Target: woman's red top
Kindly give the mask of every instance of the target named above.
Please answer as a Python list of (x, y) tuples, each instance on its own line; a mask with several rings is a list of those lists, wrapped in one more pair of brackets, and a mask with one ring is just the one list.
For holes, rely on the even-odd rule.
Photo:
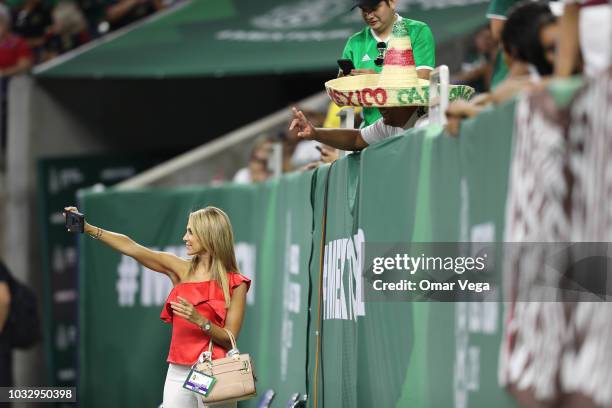
[[(174, 318), (170, 302), (178, 302), (178, 295), (194, 305), (195, 309), (214, 324), (220, 327), (224, 327), (227, 310), (225, 306), (225, 300), (221, 286), (214, 280), (201, 282), (187, 282), (177, 284), (168, 296), (160, 317), (164, 322), (173, 324), (172, 337), (167, 362), (175, 364), (186, 365), (194, 364), (203, 351), (208, 350), (210, 337), (198, 326), (180, 317)], [(247, 291), (250, 286), (251, 280), (239, 273), (228, 273), (230, 297), (234, 289), (244, 281), (247, 285)], [(227, 350), (218, 345), (213, 344), (213, 359), (224, 358)]]

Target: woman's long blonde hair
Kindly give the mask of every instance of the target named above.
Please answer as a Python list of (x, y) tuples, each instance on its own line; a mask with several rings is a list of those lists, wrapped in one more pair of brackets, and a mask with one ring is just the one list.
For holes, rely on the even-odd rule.
[[(228, 272), (234, 272), (239, 273), (239, 270), (235, 254), (232, 227), (229, 218), (223, 210), (210, 206), (191, 213), (189, 217), (192, 228), (192, 234), (196, 236), (200, 242), (203, 248), (202, 252), (207, 255), (210, 263), (208, 266), (212, 274), (212, 278), (218, 282), (222, 289), (225, 299), (225, 307), (229, 308), (230, 300)], [(193, 273), (201, 259), (203, 254), (197, 254), (192, 258), (189, 273)]]

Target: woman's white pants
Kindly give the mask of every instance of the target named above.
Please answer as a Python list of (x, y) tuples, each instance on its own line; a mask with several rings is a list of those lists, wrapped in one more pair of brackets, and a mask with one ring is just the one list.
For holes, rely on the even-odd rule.
[[(190, 366), (182, 365), (169, 364), (163, 392), (163, 408), (205, 408), (209, 406), (202, 403), (201, 398), (195, 393), (184, 388), (183, 385), (191, 368)], [(237, 408), (237, 403), (235, 402), (224, 404), (214, 404), (214, 408)]]

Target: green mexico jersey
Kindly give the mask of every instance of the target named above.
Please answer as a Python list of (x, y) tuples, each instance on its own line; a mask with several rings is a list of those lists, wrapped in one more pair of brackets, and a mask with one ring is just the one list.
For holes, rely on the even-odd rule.
[[(380, 72), (382, 67), (377, 66), (374, 62), (379, 55), (379, 52), (376, 46), (380, 39), (375, 36), (370, 28), (367, 27), (359, 32), (351, 36), (347, 42), (342, 55), (342, 59), (350, 59), (353, 63), (356, 69), (370, 69)], [(433, 69), (435, 66), (435, 44), (432, 32), (428, 25), (419, 21), (402, 18), (402, 22), (406, 25), (410, 37), (413, 50), (414, 58), (417, 69)], [(381, 117), (377, 108), (364, 108), (363, 113), (364, 118), (363, 127), (373, 123)]]

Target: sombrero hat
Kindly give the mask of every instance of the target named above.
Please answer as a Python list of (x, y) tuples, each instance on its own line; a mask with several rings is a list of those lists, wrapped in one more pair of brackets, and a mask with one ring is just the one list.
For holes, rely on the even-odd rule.
[[(394, 24), (388, 48), (385, 55), (383, 68), (380, 74), (369, 74), (341, 77), (325, 83), (326, 90), (331, 99), (339, 106), (390, 107), (428, 106), (429, 101), (429, 81), (418, 78), (410, 39), (407, 28), (400, 20)], [(475, 91), (472, 87), (461, 85), (451, 85), (449, 91), (449, 100), (464, 99), (468, 100)]]

